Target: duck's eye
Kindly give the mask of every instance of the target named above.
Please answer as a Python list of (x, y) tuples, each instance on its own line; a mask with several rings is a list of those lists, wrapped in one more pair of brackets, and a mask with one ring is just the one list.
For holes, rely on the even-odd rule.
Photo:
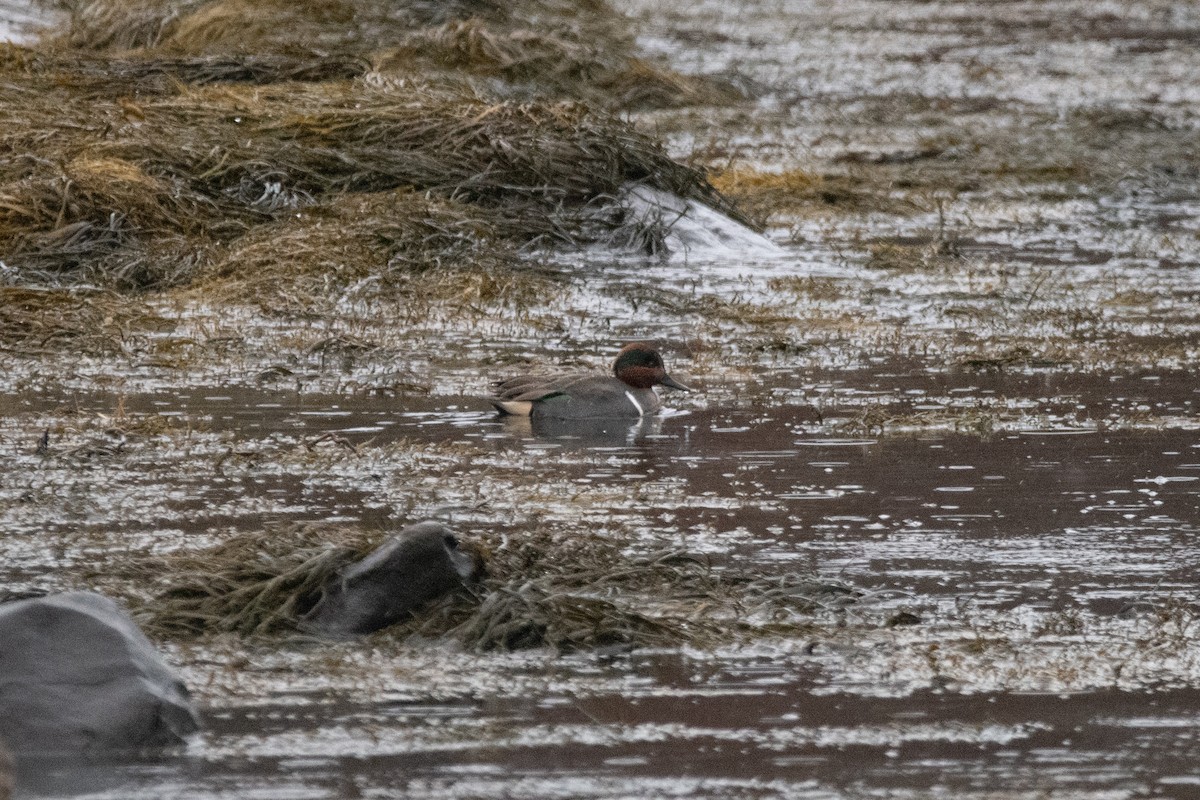
[(453, 550), (457, 549), (459, 543), (456, 537), (448, 534), (444, 536), (444, 542), (446, 546), (449, 550)]

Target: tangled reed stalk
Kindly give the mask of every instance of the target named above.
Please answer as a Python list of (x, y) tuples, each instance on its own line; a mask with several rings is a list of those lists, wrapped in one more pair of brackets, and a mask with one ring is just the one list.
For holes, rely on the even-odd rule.
[[(474, 536), (463, 543), (486, 559), (486, 575), (480, 582), (435, 602), (382, 635), (401, 637), (449, 638), (475, 650), (513, 650), (542, 646), (564, 651), (619, 645), (643, 647), (712, 644), (768, 627), (801, 626), (800, 616), (853, 598), (851, 590), (795, 574), (766, 578), (729, 567), (717, 569), (703, 559), (677, 550), (631, 555), (615, 542), (602, 536), (560, 537), (543, 531), (514, 542)], [(143, 561), (122, 567), (130, 578), (157, 574), (163, 587), (151, 600), (141, 599), (140, 621), (154, 636), (189, 637), (231, 632), (246, 636), (283, 635), (295, 630), (298, 619), (315, 601), (320, 587), (340, 568), (362, 557), (382, 541), (382, 534), (316, 525), (296, 525), (263, 533), (244, 533), (208, 550)]]

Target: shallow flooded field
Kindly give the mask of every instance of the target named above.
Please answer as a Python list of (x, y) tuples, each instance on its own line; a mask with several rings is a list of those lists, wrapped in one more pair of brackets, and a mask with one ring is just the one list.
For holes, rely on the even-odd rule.
[[(943, 377), (916, 404), (933, 408), (1000, 394), (1043, 424), (981, 435), (936, 429), (889, 435), (831, 435), (837, 420), (856, 421), (854, 406), (830, 400), (820, 423), (811, 405), (683, 411), (636, 426), (548, 432), (498, 421), (476, 403), (454, 410), (425, 400), (399, 412), (395, 400), (273, 392), (125, 398), (128, 420), (148, 411), (201, 432), (181, 451), (167, 436), (129, 437), (117, 451), (28, 454), (26, 478), (9, 483), (6, 523), (8, 578), (51, 588), (88, 561), (102, 565), (131, 547), (198, 546), (232, 526), (252, 529), (291, 518), (362, 522), (434, 516), (518, 538), (530, 524), (597, 530), (641, 549), (671, 546), (774, 576), (808, 572), (862, 595), (831, 594), (801, 636), (725, 647), (580, 654), (474, 655), (448, 645), (388, 643), (269, 647), (220, 642), (171, 650), (206, 708), (207, 732), (182, 756), (121, 769), (105, 793), (87, 777), (88, 796), (236, 797), (376, 796), (403, 789), (432, 796), (634, 796), (648, 785), (663, 795), (772, 797), (946, 791), (965, 796), (1020, 796), (1057, 788), (1077, 796), (1124, 797), (1194, 775), (1194, 691), (1200, 672), (1191, 595), (1196, 567), (1198, 447), (1192, 428), (1100, 430), (1074, 406), (1054, 411), (1055, 378)], [(1193, 401), (1186, 381), (1147, 381), (1135, 377), (1090, 387), (1091, 415), (1145, 400), (1148, 383), (1163, 401), (1184, 411)], [(863, 385), (834, 380), (810, 388), (831, 398), (886, 394), (891, 377)], [(432, 479), (427, 465), (404, 465), (410, 449), (443, 461)], [(114, 400), (96, 396), (72, 411), (85, 419)], [(300, 452), (308, 468), (279, 467)]]
[[(671, 6), (623, 0), (647, 57), (740, 87), (743, 103), (642, 112), (633, 119), (766, 221), (768, 239), (708, 244), (663, 260), (585, 256), (532, 260), (524, 273), (417, 278), (402, 302), (350, 288), (302, 309), (278, 296), (220, 302), (188, 288), (115, 299), (99, 291), (84, 302), (99, 327), (85, 337), (68, 328), (0, 349), (0, 581), (10, 593), (92, 587), (143, 602), (162, 575), (138, 585), (123, 568), (131, 561), (209, 547), (241, 532), (273, 533), (298, 522), (383, 528), (432, 517), (506, 548), (534, 532), (619, 543), (624, 554), (680, 553), (761, 576), (756, 592), (786, 594), (801, 578), (823, 588), (805, 608), (687, 606), (694, 622), (737, 616), (750, 633), (672, 647), (478, 653), (451, 642), (376, 636), (361, 642), (247, 641), (228, 635), (164, 643), (201, 705), (205, 732), (182, 752), (115, 765), (24, 765), (22, 795), (109, 798), (575, 797), (836, 798), (1112, 798), (1189, 795), (1200, 782), (1200, 662), (1195, 599), (1200, 527), (1200, 393), (1194, 369), (1200, 344), (1200, 153), (1197, 149), (1200, 17), (1192, 3), (694, 3)], [(636, 425), (552, 426), (496, 418), (485, 401), (489, 381), (534, 364), (606, 369), (617, 346), (639, 338), (660, 343), (672, 373), (698, 391), (668, 394), (669, 412)]]

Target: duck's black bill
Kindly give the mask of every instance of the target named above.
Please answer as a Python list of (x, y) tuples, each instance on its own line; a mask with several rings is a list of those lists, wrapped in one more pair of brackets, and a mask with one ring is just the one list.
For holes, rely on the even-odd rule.
[(691, 388), (678, 382), (666, 374), (659, 382), (663, 385), (673, 389), (690, 392)]

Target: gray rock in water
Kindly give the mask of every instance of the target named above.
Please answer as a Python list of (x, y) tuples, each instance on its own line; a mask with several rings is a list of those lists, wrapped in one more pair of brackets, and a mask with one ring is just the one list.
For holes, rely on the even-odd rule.
[(124, 610), (111, 600), (91, 592), (74, 592), (0, 604), (0, 736), (15, 752), (75, 755), (177, 744), (198, 729), (198, 719), (183, 684)]
[(324, 587), (319, 601), (304, 618), (304, 627), (326, 635), (356, 635), (370, 633), (402, 620), (424, 604), (462, 586), (476, 571), (475, 558), (459, 549), (457, 538), (440, 523), (426, 521), (406, 527), (365, 558), (345, 568)]

